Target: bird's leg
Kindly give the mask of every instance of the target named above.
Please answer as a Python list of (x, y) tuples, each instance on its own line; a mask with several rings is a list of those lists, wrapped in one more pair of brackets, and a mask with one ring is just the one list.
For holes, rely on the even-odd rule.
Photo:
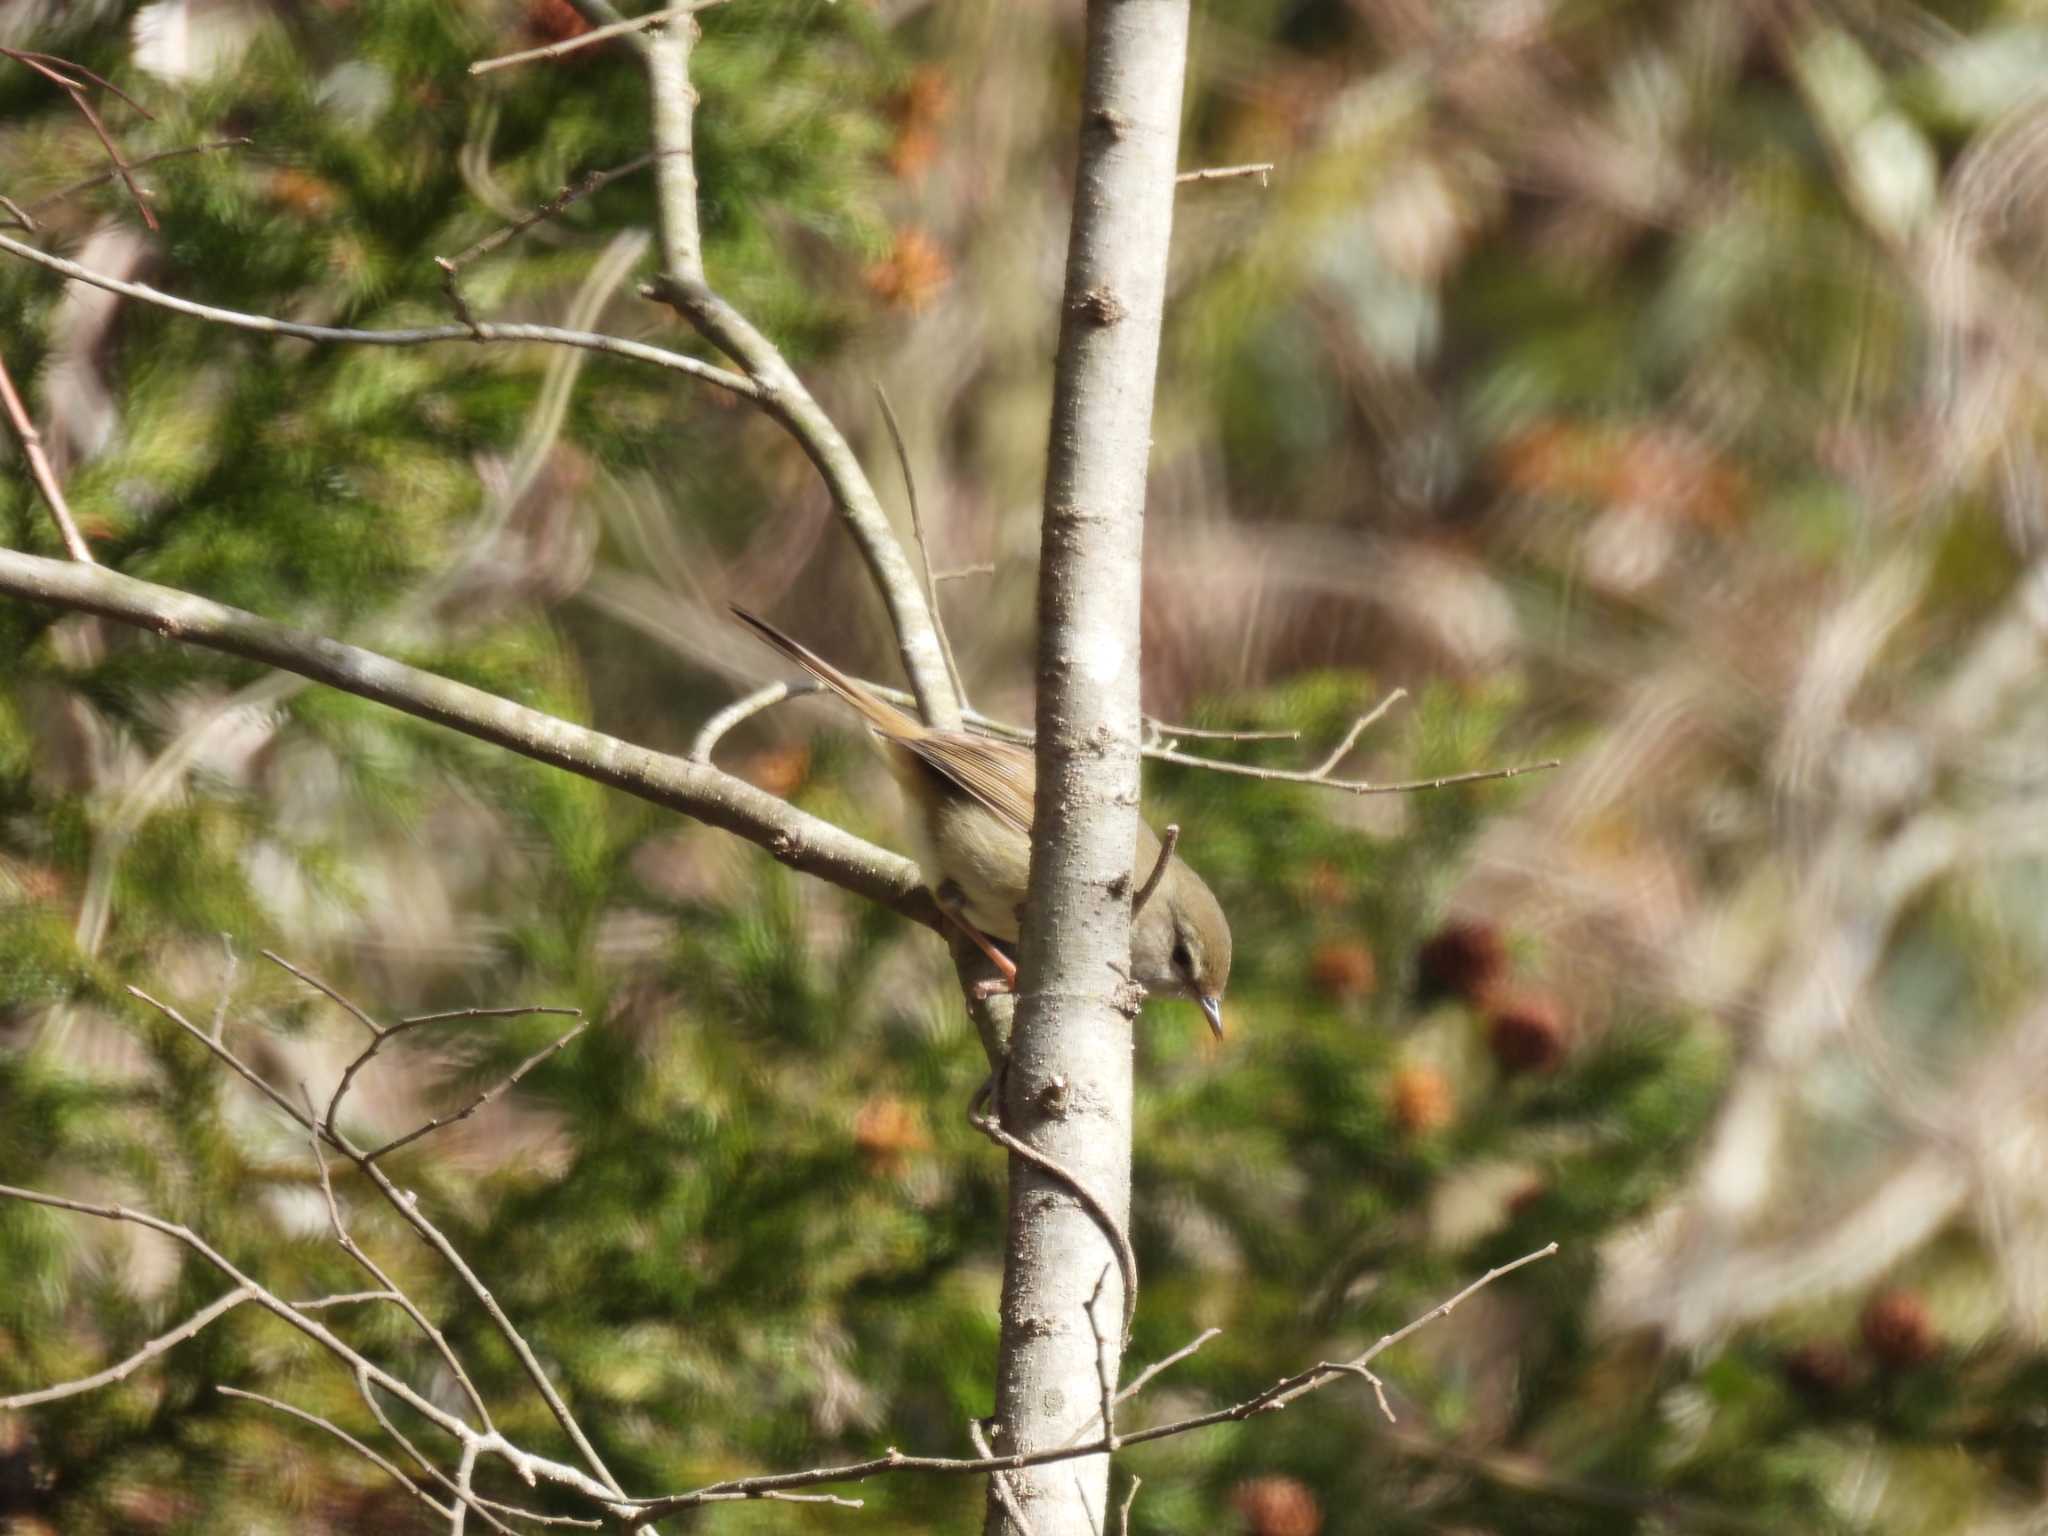
[(969, 941), (976, 945), (997, 969), (1001, 975), (973, 983), (975, 997), (984, 1000), (990, 996), (1016, 992), (1017, 970), (1014, 962), (998, 948), (990, 938), (964, 916), (965, 897), (959, 886), (949, 879), (941, 882), (934, 890), (934, 898), (941, 910)]

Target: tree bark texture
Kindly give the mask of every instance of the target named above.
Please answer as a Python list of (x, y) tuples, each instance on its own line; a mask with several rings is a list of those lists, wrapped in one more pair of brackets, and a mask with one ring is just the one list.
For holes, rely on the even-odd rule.
[[(1073, 1174), (1123, 1227), (1129, 1223), (1134, 995), (1129, 979), (1133, 849), (1139, 792), (1139, 622), (1144, 499), (1173, 201), (1188, 22), (1186, 0), (1095, 0), (1089, 5), (1077, 185), (1063, 300), (1042, 532), (1037, 669), (1037, 792), (1029, 907), (1022, 940), (1021, 993), (1000, 1104), (1005, 1126)], [(1122, 1363), (1124, 1295), (1113, 1248), (1095, 1219), (1059, 1177), (1012, 1157), (994, 1442), (997, 1453), (1045, 1449), (1092, 1422)], [(1107, 1457), (1011, 1473), (1007, 1493), (1038, 1536), (1094, 1536), (1109, 1529)], [(993, 1536), (1023, 1536), (994, 1485), (985, 1529)]]

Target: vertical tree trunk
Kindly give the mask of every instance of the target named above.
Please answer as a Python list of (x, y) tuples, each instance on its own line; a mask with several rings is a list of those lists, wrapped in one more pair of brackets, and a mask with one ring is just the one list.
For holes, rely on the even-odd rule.
[[(1042, 533), (1037, 670), (1038, 795), (1022, 986), (1001, 1108), (1006, 1125), (1081, 1181), (1121, 1226), (1129, 1223), (1133, 1001), (1128, 983), (1132, 857), (1139, 788), (1139, 621), (1144, 497), (1174, 189), (1188, 19), (1186, 0), (1090, 0), (1076, 195), (1064, 292)], [(1102, 1377), (1115, 1382), (1122, 1358), (1124, 1295), (1113, 1249), (1097, 1222), (1059, 1179), (1012, 1157), (994, 1449), (1023, 1452), (1058, 1444), (1098, 1410)], [(1094, 1536), (1108, 1530), (1106, 1457), (1011, 1474), (1008, 1490), (1038, 1536)], [(1021, 1536), (993, 1485), (986, 1529), (995, 1536)]]

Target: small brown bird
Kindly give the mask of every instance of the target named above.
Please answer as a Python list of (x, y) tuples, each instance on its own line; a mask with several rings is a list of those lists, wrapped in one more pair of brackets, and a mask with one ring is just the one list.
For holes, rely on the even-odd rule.
[[(978, 943), (985, 935), (1014, 943), (1018, 939), (1029, 871), (1029, 836), (1035, 801), (1035, 759), (1030, 749), (1004, 740), (925, 726), (766, 621), (735, 606), (736, 616), (856, 710), (883, 745), (887, 759), (914, 810), (927, 870), (937, 873), (933, 895)], [(1132, 923), (1132, 978), (1151, 993), (1196, 1001), (1219, 1039), (1224, 1033), (1221, 1004), (1231, 965), (1231, 934), (1221, 907), (1202, 879), (1176, 855)], [(1141, 819), (1134, 852), (1132, 890), (1141, 890), (1160, 858), (1161, 842)], [(983, 941), (992, 958), (1013, 982), (1014, 965)]]

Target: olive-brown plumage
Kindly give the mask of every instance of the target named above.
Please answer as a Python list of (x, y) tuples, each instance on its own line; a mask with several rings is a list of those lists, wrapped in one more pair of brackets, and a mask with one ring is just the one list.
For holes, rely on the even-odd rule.
[[(935, 873), (934, 892), (951, 913), (983, 934), (1012, 942), (1018, 939), (1029, 873), (1029, 837), (1035, 799), (1035, 758), (1029, 749), (1001, 739), (928, 727), (761, 618), (735, 607), (736, 616), (852, 707), (876, 735), (910, 803), (927, 873)], [(1218, 1037), (1223, 1033), (1221, 1003), (1232, 960), (1228, 921), (1206, 883), (1176, 855), (1132, 923), (1133, 978), (1149, 992), (1197, 1001)], [(1158, 861), (1161, 842), (1141, 819), (1134, 848), (1132, 890), (1140, 890)]]

